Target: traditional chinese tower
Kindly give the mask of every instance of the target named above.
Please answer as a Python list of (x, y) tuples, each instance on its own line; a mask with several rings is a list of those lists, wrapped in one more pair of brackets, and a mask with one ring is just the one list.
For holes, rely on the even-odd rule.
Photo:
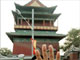
[(41, 48), (42, 44), (47, 44), (47, 46), (51, 44), (52, 44), (56, 51), (60, 50), (59, 49), (59, 45), (58, 41), (59, 41), (64, 37), (66, 36), (61, 34), (56, 34), (56, 32), (58, 29), (58, 27), (56, 27), (55, 28), (54, 23), (56, 20), (61, 14), (53, 14), (57, 6), (49, 7), (47, 7), (44, 5), (38, 0), (33, 0), (31, 1), (27, 4), (23, 6), (20, 5), (15, 3), (16, 9), (20, 10), (21, 14), (26, 18), (26, 21), (19, 16), (16, 11), (12, 11), (14, 17), (15, 23), (14, 27), (15, 31), (16, 32), (8, 32), (6, 33), (10, 39), (13, 43), (14, 44), (13, 49), (13, 54), (25, 54), (27, 56), (31, 56), (32, 54), (31, 43), (31, 39), (30, 41), (32, 34), (32, 32), (30, 26), (27, 26), (29, 25), (25, 22), (28, 21), (31, 25), (32, 23), (32, 9), (34, 9), (34, 37), (36, 41), (37, 39), (37, 50), (38, 48), (41, 52)]

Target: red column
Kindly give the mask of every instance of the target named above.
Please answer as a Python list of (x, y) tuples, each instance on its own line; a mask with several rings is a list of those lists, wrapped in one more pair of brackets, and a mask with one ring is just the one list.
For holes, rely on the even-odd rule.
[(45, 20), (43, 20), (43, 26), (45, 26)]
[(17, 20), (17, 25), (19, 25), (19, 20)]
[(23, 20), (21, 19), (21, 26), (23, 23), (22, 24)]

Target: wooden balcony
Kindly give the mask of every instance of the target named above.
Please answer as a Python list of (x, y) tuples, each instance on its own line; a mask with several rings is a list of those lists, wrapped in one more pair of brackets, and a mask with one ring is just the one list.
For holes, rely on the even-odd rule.
[[(34, 29), (37, 30), (58, 30), (58, 27), (52, 26), (34, 26)], [(31, 29), (30, 26), (22, 25), (16, 25), (15, 24), (14, 29)]]

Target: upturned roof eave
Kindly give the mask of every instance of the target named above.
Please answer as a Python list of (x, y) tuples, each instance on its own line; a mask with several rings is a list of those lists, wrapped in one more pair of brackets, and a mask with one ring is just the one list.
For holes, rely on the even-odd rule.
[[(54, 20), (54, 21), (62, 14), (34, 14), (35, 16), (35, 18), (33, 19), (38, 20)], [(32, 18), (30, 13), (28, 14), (22, 14), (25, 18), (31, 19)], [(19, 14), (14, 11), (12, 11), (12, 12), (15, 17), (15, 18), (20, 17), (21, 19), (20, 15), (17, 15)], [(30, 15), (30, 16), (29, 17), (29, 15)], [(27, 17), (25, 17), (25, 16), (26, 16)], [(42, 16), (42, 17), (41, 18), (41, 16)], [(47, 18), (47, 16), (48, 16), (48, 17)], [(45, 17), (45, 18), (44, 19), (44, 17)]]
[[(48, 36), (49, 38), (49, 36), (56, 37), (65, 37), (67, 35), (59, 34), (52, 35), (48, 34), (34, 34), (34, 36), (46, 36), (44, 37)], [(6, 33), (7, 35), (16, 36), (31, 36), (33, 34), (17, 34), (14, 32), (15, 33), (12, 32), (10, 33)]]
[(17, 9), (18, 9), (22, 11), (26, 11), (29, 10), (30, 12), (31, 9), (35, 9), (36, 12), (36, 10), (39, 11), (37, 10), (41, 11), (39, 10), (46, 12), (53, 13), (55, 10), (57, 6), (58, 5), (51, 7), (39, 7), (27, 6), (22, 6), (18, 4), (15, 3), (16, 10)]
[[(8, 33), (6, 33), (12, 42), (13, 42), (13, 37), (16, 37), (14, 36), (18, 37), (17, 36), (19, 37), (23, 36), (21, 37), (31, 36), (33, 35), (26, 35), (28, 34), (24, 35), (19, 34), (21, 35), (12, 34), (7, 32)], [(58, 36), (54, 36), (46, 35), (34, 35), (36, 37), (48, 37), (52, 38), (50, 37), (55, 38), (59, 38), (60, 40), (59, 41), (67, 35)]]
[[(34, 15), (41, 15), (46, 16), (50, 16), (54, 17), (55, 16), (56, 17), (61, 15), (61, 13), (57, 13), (56, 15), (56, 13), (54, 14), (44, 13), (40, 13), (34, 12)], [(33, 13), (31, 12), (21, 12), (22, 15), (31, 15)], [(14, 11), (12, 11), (13, 15), (18, 15), (18, 13)]]
[[(39, 15), (47, 15), (51, 16), (55, 16), (59, 15), (58, 16), (62, 14), (60, 13), (56, 13), (52, 14), (48, 13), (43, 12), (45, 13), (39, 12), (34, 12), (34, 14)], [(23, 14), (32, 14), (32, 12), (26, 12), (28, 11), (24, 12), (20, 12)]]

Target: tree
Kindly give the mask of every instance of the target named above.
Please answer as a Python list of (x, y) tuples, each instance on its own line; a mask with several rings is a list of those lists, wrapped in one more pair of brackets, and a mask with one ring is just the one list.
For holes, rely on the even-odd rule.
[(61, 46), (61, 50), (62, 49), (65, 51), (70, 48), (70, 46), (74, 45), (76, 47), (80, 47), (80, 29), (71, 29), (73, 30), (69, 31), (67, 36), (66, 41), (64, 44), (64, 46)]
[(0, 50), (0, 54), (4, 56), (7, 56), (12, 54), (12, 53), (9, 49), (5, 48), (1, 48)]

